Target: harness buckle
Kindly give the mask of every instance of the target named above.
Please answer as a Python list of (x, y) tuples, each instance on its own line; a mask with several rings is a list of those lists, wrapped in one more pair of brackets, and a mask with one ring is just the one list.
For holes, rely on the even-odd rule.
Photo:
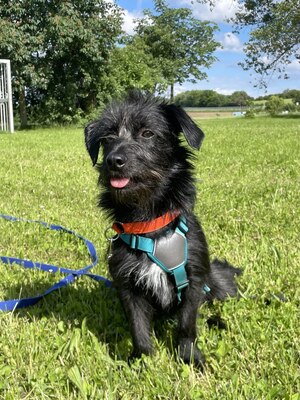
[(137, 250), (138, 248), (139, 237), (137, 235), (133, 235), (133, 233), (130, 238), (130, 244), (129, 244), (132, 249)]

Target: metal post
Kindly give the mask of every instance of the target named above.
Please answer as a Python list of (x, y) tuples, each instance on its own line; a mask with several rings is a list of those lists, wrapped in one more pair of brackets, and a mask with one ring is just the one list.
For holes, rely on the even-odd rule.
[(9, 130), (12, 134), (14, 131), (13, 106), (12, 98), (11, 75), (11, 71), (10, 60), (0, 59), (0, 112), (1, 126), (1, 130)]
[(9, 124), (9, 129), (12, 134), (14, 131), (14, 126), (13, 107), (12, 94), (11, 75), (11, 67), (10, 62), (8, 59), (7, 68), (7, 80), (8, 100), (8, 104)]

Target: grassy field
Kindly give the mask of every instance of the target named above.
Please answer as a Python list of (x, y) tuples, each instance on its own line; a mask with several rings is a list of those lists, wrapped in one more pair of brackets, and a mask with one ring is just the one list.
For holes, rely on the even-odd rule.
[[(34, 307), (0, 315), (1, 338), (0, 357), (0, 399), (14, 400), (23, 399), (150, 399), (229, 399), (279, 399), (300, 400), (299, 357), (300, 338), (299, 319), (300, 281), (299, 277), (300, 175), (300, 119), (261, 118), (257, 119), (221, 119), (200, 121), (206, 137), (196, 163), (198, 194), (196, 208), (210, 245), (211, 256), (225, 258), (244, 269), (244, 275), (239, 279), (242, 298), (238, 301), (233, 299), (213, 307), (205, 305), (198, 312), (199, 343), (208, 360), (204, 373), (175, 362), (172, 339), (175, 323), (167, 320), (159, 331), (154, 358), (145, 357), (146, 367), (137, 361), (130, 368), (126, 360), (132, 346), (127, 324), (115, 292), (86, 278), (81, 278), (71, 286), (51, 295)], [(62, 128), (19, 132), (13, 135), (0, 133), (0, 213), (61, 224), (80, 233), (94, 242), (100, 255), (100, 262), (93, 272), (107, 275), (104, 229), (110, 224), (96, 205), (97, 197), (96, 174), (85, 151), (81, 129)], [(33, 224), (0, 221), (0, 254), (30, 258), (37, 261), (51, 262), (71, 268), (80, 268), (89, 262), (84, 246), (68, 235), (53, 233)], [(39, 293), (59, 278), (50, 274), (0, 264), (0, 299), (16, 298)], [(220, 311), (227, 324), (227, 331), (208, 327), (207, 320)]]

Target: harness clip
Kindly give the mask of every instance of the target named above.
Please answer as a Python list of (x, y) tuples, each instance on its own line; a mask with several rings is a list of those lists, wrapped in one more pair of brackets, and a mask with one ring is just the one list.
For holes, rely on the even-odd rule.
[(107, 257), (108, 261), (112, 256), (112, 250), (113, 242), (117, 240), (118, 239), (120, 235), (119, 234), (112, 236), (109, 235), (109, 231), (112, 231), (112, 227), (111, 229), (110, 227), (105, 230), (105, 235), (107, 242), (108, 240), (109, 245), (108, 246)]

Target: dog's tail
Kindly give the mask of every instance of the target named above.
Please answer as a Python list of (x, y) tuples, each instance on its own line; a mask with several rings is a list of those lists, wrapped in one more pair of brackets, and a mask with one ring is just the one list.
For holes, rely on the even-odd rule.
[(207, 301), (211, 301), (214, 299), (225, 300), (226, 297), (238, 297), (238, 288), (235, 279), (235, 277), (242, 274), (242, 269), (234, 267), (225, 260), (221, 261), (216, 258), (211, 264), (211, 268), (210, 273), (208, 277), (207, 285), (211, 290), (207, 292)]

